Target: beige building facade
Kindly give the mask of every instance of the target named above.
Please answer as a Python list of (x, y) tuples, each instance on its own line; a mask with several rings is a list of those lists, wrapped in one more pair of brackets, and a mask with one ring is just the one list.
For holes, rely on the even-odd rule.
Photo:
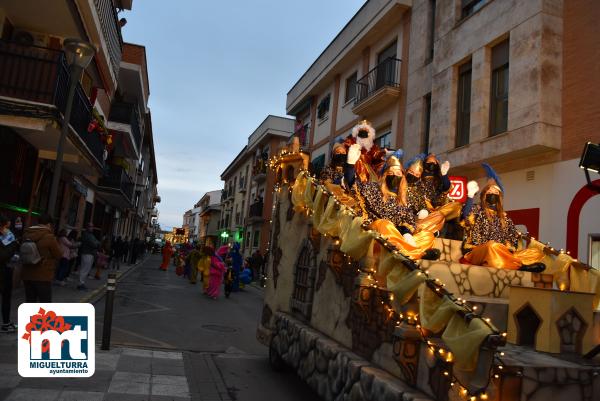
[[(522, 230), (551, 243), (554, 247), (567, 249), (586, 263), (600, 268), (600, 221), (596, 212), (600, 207), (600, 197), (588, 187), (577, 162), (586, 142), (600, 143), (600, 124), (598, 115), (600, 48), (595, 22), (600, 15), (600, 3), (590, 1), (538, 0), (416, 0), (410, 1), (367, 1), (292, 88), (287, 95), (287, 112), (297, 118), (296, 133), (306, 137), (304, 147), (310, 150), (314, 168), (327, 164), (332, 143), (339, 137), (345, 137), (356, 122), (364, 118), (374, 123), (380, 147), (404, 148), (406, 159), (420, 153), (434, 153), (451, 164), (450, 174), (475, 179), (482, 178), (481, 162), (489, 162), (505, 180), (507, 210)], [(347, 79), (357, 72), (355, 90), (347, 90), (354, 79)], [(399, 72), (389, 65), (393, 62), (399, 65)], [(348, 92), (354, 95), (354, 101), (348, 101)], [(395, 44), (395, 53), (387, 49)]]

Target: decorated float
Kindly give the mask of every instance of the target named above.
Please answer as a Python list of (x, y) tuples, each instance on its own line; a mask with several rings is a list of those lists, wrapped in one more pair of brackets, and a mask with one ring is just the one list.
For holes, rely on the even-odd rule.
[[(534, 268), (512, 269), (469, 264), (465, 256), (465, 244), (460, 240), (445, 238), (437, 230), (429, 248), (438, 250), (424, 260), (425, 254), (416, 255), (398, 234), (376, 224), (362, 197), (340, 175), (337, 181), (327, 174), (316, 177), (309, 170), (309, 156), (294, 141), (269, 162), (276, 179), (271, 225), (270, 255), (266, 274), (264, 306), (257, 333), (258, 339), (269, 348), (270, 361), (274, 368), (290, 367), (325, 400), (569, 400), (600, 400), (600, 273), (575, 260), (566, 253), (519, 232), (518, 243), (510, 254), (537, 252)], [(352, 144), (346, 144), (347, 159), (353, 153)], [(393, 164), (388, 152), (386, 167)], [(413, 232), (411, 244), (418, 235)]]

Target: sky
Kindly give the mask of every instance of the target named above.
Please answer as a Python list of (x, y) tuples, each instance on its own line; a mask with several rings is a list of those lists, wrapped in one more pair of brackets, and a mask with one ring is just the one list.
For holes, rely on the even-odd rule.
[(202, 0), (134, 0), (132, 10), (118, 14), (129, 22), (122, 29), (124, 41), (146, 46), (150, 88), (149, 106), (151, 110), (161, 203), (157, 204), (161, 229), (181, 226), (183, 213), (192, 207), (206, 192), (223, 188), (220, 175), (247, 142), (247, 138), (269, 114), (285, 116), (286, 94), (324, 49), (366, 1), (362, 0), (235, 0), (226, 2)]

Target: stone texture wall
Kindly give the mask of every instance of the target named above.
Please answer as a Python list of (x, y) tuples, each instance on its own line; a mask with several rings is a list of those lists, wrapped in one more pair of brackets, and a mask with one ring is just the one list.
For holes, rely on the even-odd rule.
[(407, 385), (387, 372), (376, 367), (337, 342), (329, 339), (313, 329), (290, 316), (282, 313), (275, 314), (276, 334), (273, 338), (272, 346), (281, 356), (285, 363), (297, 372), (300, 378), (306, 382), (326, 401), (394, 401), (398, 400), (407, 401), (424, 401), (433, 399)]

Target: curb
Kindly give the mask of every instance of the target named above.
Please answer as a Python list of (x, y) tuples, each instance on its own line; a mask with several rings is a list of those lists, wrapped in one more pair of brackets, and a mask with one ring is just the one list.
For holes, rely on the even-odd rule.
[[(103, 297), (106, 292), (106, 282), (105, 284), (91, 292), (91, 293), (84, 297), (79, 300), (80, 303), (91, 303), (93, 304), (99, 301)], [(126, 271), (122, 273), (117, 273), (117, 283), (123, 279), (128, 276), (131, 272), (137, 269), (140, 265), (146, 261), (149, 257), (147, 254), (144, 258), (131, 267)]]

